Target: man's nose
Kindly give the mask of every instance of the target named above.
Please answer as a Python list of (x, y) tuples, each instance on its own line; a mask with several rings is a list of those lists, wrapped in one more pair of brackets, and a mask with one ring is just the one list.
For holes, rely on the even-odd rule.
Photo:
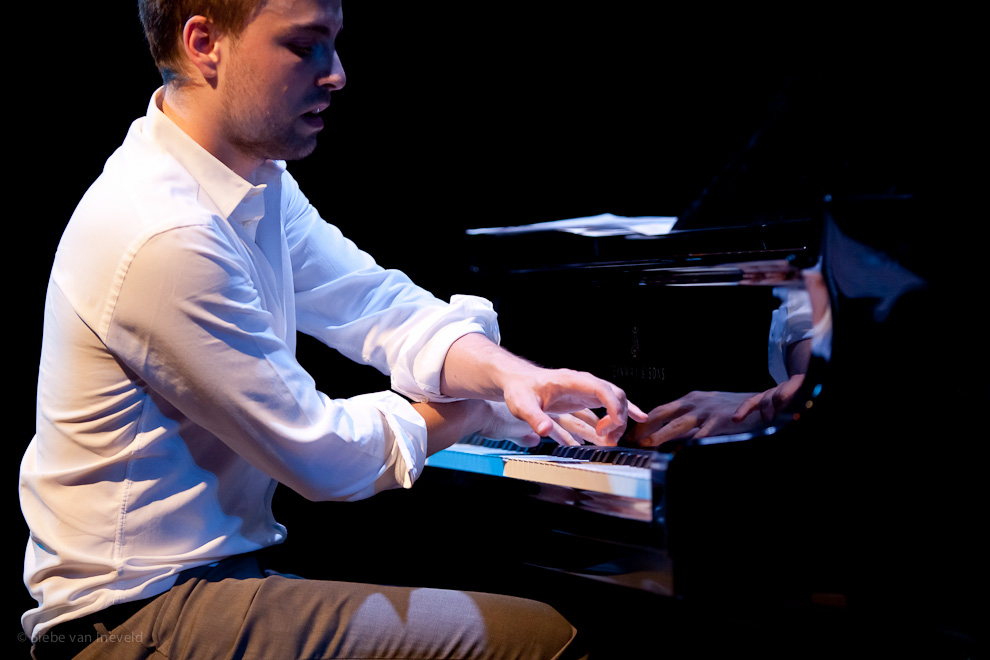
[(326, 86), (333, 90), (339, 90), (346, 84), (346, 76), (339, 57), (336, 51), (334, 50), (328, 71), (319, 77), (318, 82), (318, 86)]

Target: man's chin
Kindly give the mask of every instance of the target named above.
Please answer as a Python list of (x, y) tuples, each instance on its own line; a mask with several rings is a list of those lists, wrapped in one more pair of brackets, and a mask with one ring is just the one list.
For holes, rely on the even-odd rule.
[(292, 145), (283, 145), (278, 149), (272, 151), (273, 155), (267, 157), (272, 160), (294, 161), (301, 160), (312, 154), (315, 150), (317, 145), (316, 135), (309, 137), (310, 138), (294, 140)]

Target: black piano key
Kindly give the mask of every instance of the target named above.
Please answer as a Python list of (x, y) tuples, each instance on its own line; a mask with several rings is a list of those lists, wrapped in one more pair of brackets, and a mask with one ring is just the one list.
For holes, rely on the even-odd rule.
[(474, 435), (461, 440), (462, 443), (515, 452), (522, 454), (551, 456), (591, 462), (649, 468), (655, 450), (613, 446), (601, 446), (590, 444), (571, 446), (563, 446), (550, 439), (544, 439), (534, 447), (523, 447), (509, 440), (500, 440)]
[(595, 462), (649, 468), (654, 450), (623, 447), (606, 447), (595, 445), (583, 445), (579, 446), (555, 446), (551, 452), (552, 456)]

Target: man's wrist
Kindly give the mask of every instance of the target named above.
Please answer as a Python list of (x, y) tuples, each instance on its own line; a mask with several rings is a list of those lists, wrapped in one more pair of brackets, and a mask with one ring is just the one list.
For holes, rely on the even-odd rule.
[(427, 430), (427, 454), (429, 455), (446, 448), (462, 439), (478, 432), (484, 427), (489, 409), (486, 401), (471, 399), (464, 399), (451, 402), (432, 402), (414, 403), (413, 406), (426, 422)]
[(477, 334), (467, 334), (455, 341), (448, 351), (441, 374), (441, 392), (445, 395), (458, 398), (476, 398), (497, 401), (503, 400), (508, 381), (512, 378), (522, 377), (526, 371), (537, 367), (499, 346), (483, 335)]

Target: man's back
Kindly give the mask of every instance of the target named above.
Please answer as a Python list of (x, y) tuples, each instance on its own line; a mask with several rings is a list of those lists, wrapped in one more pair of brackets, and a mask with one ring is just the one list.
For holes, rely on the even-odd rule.
[[(140, 347), (126, 355), (116, 327), (119, 304), (134, 305), (141, 300), (121, 301), (121, 290), (136, 259), (152, 258), (143, 252), (151, 241), (169, 232), (196, 231), (229, 236), (233, 230), (198, 200), (199, 184), (174, 158), (142, 133), (145, 119), (135, 121), (122, 147), (108, 160), (104, 171), (81, 201), (60, 242), (49, 283), (39, 377), (37, 431), (20, 467), (22, 509), (32, 531), (25, 564), (32, 593), (46, 605), (73, 602), (73, 613), (101, 609), (119, 600), (148, 596), (169, 588), (172, 576), (185, 568), (281, 541), (286, 531), (271, 518), (267, 507), (276, 483), (177, 410), (167, 396), (141, 376), (155, 370), (154, 365), (139, 363)], [(58, 607), (45, 613), (41, 621), (59, 615)], [(29, 612), (26, 623), (38, 620)]]

